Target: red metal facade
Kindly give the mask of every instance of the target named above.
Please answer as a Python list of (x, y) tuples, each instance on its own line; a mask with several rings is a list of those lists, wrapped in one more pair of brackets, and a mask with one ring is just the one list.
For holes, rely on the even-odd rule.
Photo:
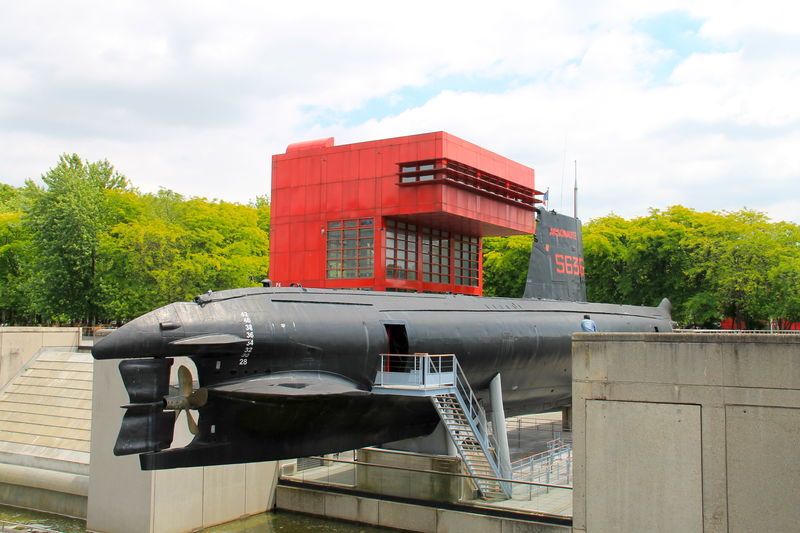
[(481, 237), (533, 233), (535, 196), (534, 170), (444, 132), (437, 132), (397, 138), (335, 146), (332, 138), (291, 144), (284, 153), (272, 157), (271, 279), (274, 283), (326, 288), (357, 288), (481, 294)]

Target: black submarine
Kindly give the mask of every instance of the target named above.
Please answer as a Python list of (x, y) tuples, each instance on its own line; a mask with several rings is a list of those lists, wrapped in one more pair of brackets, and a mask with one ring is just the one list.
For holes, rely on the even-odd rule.
[[(454, 354), (476, 395), (488, 401), (490, 381), (502, 374), (502, 399), (507, 416), (552, 410), (571, 404), (571, 336), (588, 314), (600, 332), (671, 332), (670, 302), (651, 307), (586, 302), (580, 220), (541, 210), (538, 219), (524, 298), (513, 299), (444, 294), (419, 294), (292, 287), (260, 287), (208, 292), (189, 302), (172, 303), (135, 319), (96, 343), (91, 353), (97, 359), (123, 359), (118, 366), (130, 399), (114, 450), (116, 455), (139, 454), (143, 470), (253, 462), (325, 454), (430, 434), (440, 421), (428, 398), (372, 394), (381, 354)], [(171, 448), (176, 416), (185, 409), (194, 439), (185, 447)], [(186, 367), (179, 368), (179, 391), (169, 391), (170, 370), (175, 356), (189, 356), (196, 366), (198, 389)], [(196, 409), (198, 422), (188, 413)]]

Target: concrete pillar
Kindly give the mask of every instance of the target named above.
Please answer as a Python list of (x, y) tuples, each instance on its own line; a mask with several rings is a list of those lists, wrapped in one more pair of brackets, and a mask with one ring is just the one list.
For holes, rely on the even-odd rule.
[(567, 432), (572, 432), (572, 406), (565, 406), (561, 408), (562, 418), (562, 431)]
[(800, 336), (653, 333), (576, 333), (573, 337), (574, 474), (573, 523), (574, 532), (701, 531), (707, 533), (742, 533), (754, 531), (795, 531), (800, 518), (797, 496), (800, 491), (800, 446)]
[(490, 383), (490, 389), (492, 408), (492, 421), (497, 447), (499, 466), (503, 477), (507, 479), (511, 479), (511, 466), (509, 449), (502, 396), (502, 387), (500, 374), (497, 373)]
[[(277, 478), (277, 462), (186, 468), (158, 471), (140, 471), (138, 455), (115, 457), (112, 452), (124, 411), (120, 406), (129, 402), (118, 369), (119, 361), (94, 361), (90, 478), (87, 517), (87, 530), (109, 533), (179, 533), (192, 531), (272, 509)], [(182, 413), (176, 421), (174, 446), (188, 443), (190, 436), (185, 419)], [(173, 366), (173, 374), (181, 364), (194, 368), (189, 359), (177, 361)], [(178, 378), (174, 374), (171, 382), (176, 383)]]

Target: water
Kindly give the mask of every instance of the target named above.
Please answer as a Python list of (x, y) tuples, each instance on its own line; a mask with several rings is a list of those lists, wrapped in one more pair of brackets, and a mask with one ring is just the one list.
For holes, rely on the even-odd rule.
[[(206, 533), (302, 533), (306, 532), (319, 533), (392, 533), (400, 530), (382, 528), (286, 512), (272, 512), (253, 516), (202, 530)], [(0, 505), (0, 521), (29, 525), (64, 533), (85, 533), (86, 522), (82, 520), (21, 509)], [(25, 530), (13, 529), (7, 526), (9, 532), (25, 533)], [(0, 524), (0, 532), (5, 531)]]
[[(85, 521), (78, 519), (65, 517), (33, 511), (0, 505), (0, 521), (36, 526), (44, 530), (48, 529), (65, 533), (85, 533)], [(25, 532), (25, 529), (13, 529), (11, 525), (0, 523), (0, 532), (7, 531)], [(36, 529), (32, 529), (28, 531), (36, 531)], [(6, 526), (4, 530), (2, 524)]]
[(377, 527), (298, 514), (285, 512), (277, 512), (257, 515), (203, 530), (206, 533), (300, 533), (304, 532), (323, 533), (385, 533), (398, 532), (398, 530)]

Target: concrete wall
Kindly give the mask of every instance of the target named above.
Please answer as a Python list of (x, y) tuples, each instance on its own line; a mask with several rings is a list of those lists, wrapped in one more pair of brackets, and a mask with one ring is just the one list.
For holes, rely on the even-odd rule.
[(78, 518), (86, 518), (88, 483), (88, 477), (84, 475), (16, 465), (0, 464), (0, 502), (6, 505), (41, 511)]
[(434, 501), (457, 502), (463, 497), (472, 497), (472, 485), (464, 478), (453, 476), (385, 468), (380, 466), (390, 466), (418, 470), (448, 473), (462, 473), (460, 457), (423, 455), (419, 454), (387, 451), (372, 448), (358, 450), (357, 460), (361, 463), (356, 466), (357, 478), (356, 488), (370, 493)]
[(576, 334), (573, 338), (574, 489), (574, 532), (714, 532), (793, 531), (800, 521), (797, 498), (800, 493), (800, 361), (800, 336), (733, 335), (723, 334)]
[[(138, 455), (115, 457), (112, 452), (124, 411), (120, 408), (128, 399), (118, 371), (119, 361), (94, 361), (93, 412), (87, 530), (111, 533), (173, 533), (186, 532), (272, 509), (274, 502), (274, 492), (277, 479), (277, 463), (273, 462), (207, 467), (186, 468), (148, 472), (140, 471)], [(182, 414), (176, 421), (174, 446), (187, 443), (191, 438)], [(173, 364), (173, 375), (181, 364), (192, 365), (187, 359)]]
[(6, 385), (38, 351), (41, 347), (76, 347), (80, 344), (81, 328), (14, 327), (0, 327), (0, 387)]
[(278, 486), (276, 497), (276, 505), (278, 509), (405, 530), (432, 533), (568, 533), (571, 527), (482, 515), (461, 511), (437, 508), (314, 490), (306, 488)]

